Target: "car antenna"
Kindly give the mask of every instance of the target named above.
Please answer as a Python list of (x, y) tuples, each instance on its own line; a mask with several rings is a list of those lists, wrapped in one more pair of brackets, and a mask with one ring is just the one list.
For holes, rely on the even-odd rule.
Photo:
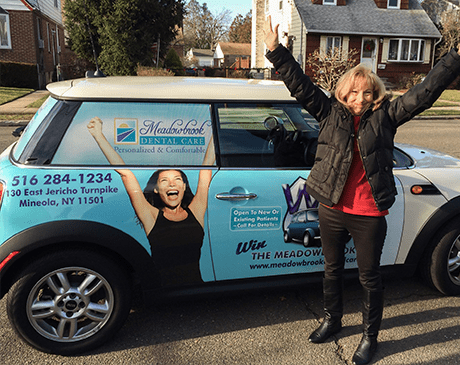
[(91, 71), (87, 71), (85, 76), (88, 78), (95, 77), (106, 77), (106, 75), (100, 70), (98, 65), (96, 52), (94, 43), (90, 27), (86, 2), (86, 0), (84, 2), (85, 12), (85, 16), (87, 24), (87, 28), (91, 43), (96, 69), (96, 71), (92, 72)]

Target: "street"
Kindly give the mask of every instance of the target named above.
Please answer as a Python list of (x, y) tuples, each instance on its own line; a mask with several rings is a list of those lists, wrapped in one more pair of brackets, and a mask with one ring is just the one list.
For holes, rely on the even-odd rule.
[[(9, 324), (5, 310), (6, 296), (0, 302), (0, 357), (4, 364), (127, 364), (187, 365), (220, 364), (298, 365), (303, 364), (350, 365), (352, 356), (361, 338), (361, 290), (356, 278), (346, 282), (344, 327), (342, 331), (324, 344), (315, 345), (308, 342), (308, 336), (317, 326), (323, 316), (321, 284), (305, 287), (186, 302), (176, 302), (152, 307), (135, 305), (124, 327), (105, 345), (91, 353), (72, 357), (65, 357), (41, 353), (22, 343)], [(460, 297), (447, 297), (426, 286), (416, 276), (408, 279), (388, 278), (385, 283), (386, 288), (384, 317), (379, 338), (379, 348), (371, 364), (388, 365), (409, 365), (418, 364), (455, 365), (460, 364)], [(417, 120), (401, 127), (396, 138), (397, 142), (413, 144), (436, 149), (460, 158), (460, 119), (437, 120)], [(16, 139), (10, 134), (17, 127), (0, 127), (0, 151)]]

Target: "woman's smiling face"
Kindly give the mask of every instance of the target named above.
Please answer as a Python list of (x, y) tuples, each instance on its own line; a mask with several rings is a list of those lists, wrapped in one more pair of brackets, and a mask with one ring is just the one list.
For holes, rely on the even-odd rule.
[(359, 116), (363, 114), (371, 104), (373, 101), (373, 92), (372, 88), (368, 83), (365, 77), (360, 77), (355, 80), (355, 82), (346, 99), (349, 110), (355, 115)]
[(183, 179), (180, 171), (174, 170), (167, 170), (159, 173), (156, 189), (155, 187), (154, 192), (158, 194), (166, 206), (170, 208), (175, 208), (180, 205), (183, 199), (186, 188), (186, 184)]

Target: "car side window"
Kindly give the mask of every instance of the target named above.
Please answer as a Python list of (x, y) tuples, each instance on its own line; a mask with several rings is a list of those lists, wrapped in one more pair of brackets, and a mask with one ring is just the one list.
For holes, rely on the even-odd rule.
[(208, 146), (212, 141), (211, 109), (209, 104), (167, 103), (133, 102), (84, 102), (76, 114), (52, 160), (53, 165), (108, 165), (109, 163), (94, 135), (99, 130), (113, 149), (127, 165), (184, 166), (198, 166), (202, 164)]
[(297, 114), (297, 122), (304, 125), (304, 129), (308, 129), (310, 134), (312, 129), (306, 125), (305, 118), (301, 115), (298, 106), (290, 105), (249, 104), (245, 105), (239, 104), (219, 104), (216, 109), (220, 152), (220, 160), (223, 167), (260, 167), (264, 168), (275, 167), (284, 167), (307, 166), (304, 160), (308, 141), (302, 130), (302, 125), (297, 125), (293, 115)]

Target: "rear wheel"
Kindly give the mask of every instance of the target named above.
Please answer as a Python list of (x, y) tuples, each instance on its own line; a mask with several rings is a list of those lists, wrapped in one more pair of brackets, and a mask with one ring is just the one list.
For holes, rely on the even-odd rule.
[(23, 271), (8, 294), (7, 310), (10, 321), (15, 330), (26, 342), (42, 351), (66, 355), (70, 355), (85, 352), (99, 346), (110, 338), (123, 324), (129, 312), (131, 304), (131, 287), (128, 274), (122, 267), (104, 256), (90, 252), (78, 250), (68, 250), (44, 256), (36, 260)]
[(286, 232), (285, 230), (284, 235), (284, 242), (287, 243), (291, 242), (291, 238), (287, 230)]
[(427, 250), (421, 263), (422, 276), (437, 289), (444, 294), (449, 295), (456, 295), (460, 294), (460, 219), (455, 219), (446, 225), (435, 237), (432, 244)]

